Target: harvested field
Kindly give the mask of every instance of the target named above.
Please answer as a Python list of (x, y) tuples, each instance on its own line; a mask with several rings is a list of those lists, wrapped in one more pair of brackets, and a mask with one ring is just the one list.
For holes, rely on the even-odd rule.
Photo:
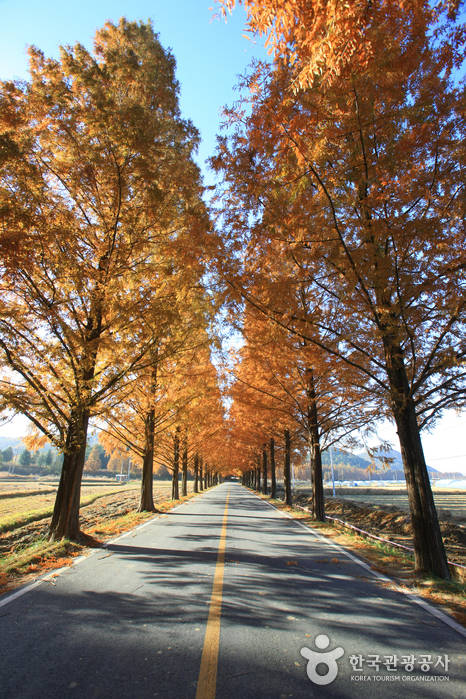
[[(45, 490), (57, 490), (59, 481), (58, 477), (44, 476), (39, 477), (27, 476), (18, 476), (2, 473), (0, 471), (0, 498), (7, 494), (18, 495), (35, 491), (41, 492)], [(88, 486), (92, 485), (97, 488), (111, 486), (115, 487), (117, 483), (115, 479), (111, 477), (95, 478), (83, 476), (83, 486)]]
[[(0, 532), (8, 530), (51, 515), (55, 500), (57, 483), (54, 489), (50, 485), (38, 490), (36, 484), (28, 490), (27, 486), (22, 490), (9, 491), (0, 493)], [(119, 485), (110, 481), (106, 481), (101, 484), (90, 484), (84, 481), (81, 493), (81, 501), (83, 506), (104, 495), (112, 493), (120, 494), (139, 490), (139, 483), (131, 483), (123, 485)]]
[[(106, 524), (111, 520), (136, 510), (139, 500), (139, 489), (133, 487), (125, 492), (121, 491), (103, 496), (88, 505), (82, 505), (80, 513), (81, 528), (85, 532), (97, 536), (99, 523)], [(47, 536), (50, 518), (47, 517), (6, 532), (0, 536), (0, 555), (19, 545), (24, 546), (32, 543), (35, 539)], [(170, 487), (167, 483), (154, 489), (154, 503), (166, 501), (170, 494)]]
[[(409, 514), (406, 510), (397, 508), (393, 505), (384, 505), (357, 503), (348, 499), (326, 497), (326, 513), (338, 518), (375, 535), (389, 539), (397, 543), (412, 547), (412, 532)], [(440, 517), (440, 523), (448, 558), (453, 562), (466, 566), (466, 529), (458, 523)], [(301, 492), (296, 498), (296, 502), (303, 506), (310, 507), (309, 494)]]
[[(395, 510), (409, 512), (408, 497), (405, 489), (360, 488), (356, 487), (353, 488), (336, 489), (336, 497), (339, 499), (349, 500), (357, 504), (370, 506), (375, 505), (397, 509)], [(434, 490), (433, 493), (438, 513), (440, 518), (447, 519), (459, 524), (466, 524), (466, 491), (456, 491)], [(331, 499), (331, 494), (328, 490), (326, 493), (329, 502)]]
[[(72, 557), (83, 551), (82, 545), (65, 542), (51, 543), (47, 541), (50, 516), (31, 522), (0, 534), (0, 594), (13, 587), (51, 568), (69, 564)], [(95, 539), (95, 546), (120, 532), (131, 528), (153, 515), (152, 513), (136, 513), (139, 500), (139, 484), (130, 484), (127, 488), (99, 497), (89, 504), (81, 507), (80, 517), (82, 530)], [(161, 506), (163, 511), (171, 505), (167, 503), (171, 494), (171, 484), (166, 481), (154, 485), (154, 503)]]

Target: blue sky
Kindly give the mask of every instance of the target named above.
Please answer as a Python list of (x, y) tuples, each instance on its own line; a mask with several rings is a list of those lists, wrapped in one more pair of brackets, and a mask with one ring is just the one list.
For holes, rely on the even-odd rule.
[(0, 0), (0, 79), (26, 78), (28, 74), (27, 45), (34, 44), (48, 56), (58, 56), (58, 46), (79, 42), (91, 49), (94, 32), (109, 19), (116, 23), (122, 15), (131, 20), (151, 20), (163, 46), (172, 49), (177, 61), (177, 75), (181, 89), (181, 108), (184, 116), (191, 119), (201, 133), (202, 141), (197, 161), (201, 164), (214, 152), (216, 134), (219, 128), (222, 107), (231, 104), (236, 98), (234, 87), (237, 83), (237, 76), (243, 73), (253, 57), (261, 58), (267, 56), (263, 46), (243, 37), (245, 12), (240, 7), (227, 21), (213, 16), (218, 11), (214, 0), (97, 0), (46, 0)]
[[(177, 60), (177, 75), (181, 90), (181, 108), (184, 116), (191, 119), (200, 132), (202, 140), (197, 161), (203, 168), (207, 183), (212, 182), (203, 163), (214, 152), (216, 135), (219, 131), (223, 106), (232, 104), (237, 95), (234, 86), (253, 58), (264, 58), (266, 54), (262, 44), (243, 38), (245, 12), (239, 7), (226, 23), (220, 19), (214, 19), (212, 8), (216, 0), (92, 0), (13, 0), (0, 0), (0, 80), (28, 77), (27, 47), (33, 43), (48, 56), (58, 56), (58, 46), (79, 42), (91, 49), (94, 32), (108, 20), (117, 22), (122, 15), (131, 20), (145, 20), (151, 18), (163, 46), (171, 48)], [(447, 471), (461, 471), (466, 474), (466, 416), (461, 417), (450, 411), (432, 434), (425, 434), (423, 441), (428, 463), (435, 468)], [(0, 428), (0, 434), (14, 436), (24, 433), (24, 422), (20, 419)], [(381, 427), (381, 436), (389, 439), (399, 449), (395, 431), (390, 425)]]

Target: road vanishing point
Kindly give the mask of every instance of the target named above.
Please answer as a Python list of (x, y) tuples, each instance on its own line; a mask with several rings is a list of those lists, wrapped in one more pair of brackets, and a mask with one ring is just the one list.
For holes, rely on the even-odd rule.
[(330, 697), (465, 697), (466, 689), (464, 666), (464, 632), (451, 618), (397, 590), (351, 554), (235, 483), (223, 483), (124, 535), (64, 570), (57, 578), (49, 577), (0, 600), (0, 696), (4, 699), (132, 698), (219, 699)]

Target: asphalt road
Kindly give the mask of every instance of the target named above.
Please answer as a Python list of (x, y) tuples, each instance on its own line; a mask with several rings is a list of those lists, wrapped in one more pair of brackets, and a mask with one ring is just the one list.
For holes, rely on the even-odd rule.
[[(453, 628), (380, 580), (331, 542), (311, 532), (238, 485), (225, 483), (122, 537), (63, 572), (13, 600), (0, 599), (0, 698), (5, 699), (131, 698), (162, 697), (177, 699), (323, 697), (465, 697), (464, 637)], [(327, 651), (333, 653), (324, 665)]]

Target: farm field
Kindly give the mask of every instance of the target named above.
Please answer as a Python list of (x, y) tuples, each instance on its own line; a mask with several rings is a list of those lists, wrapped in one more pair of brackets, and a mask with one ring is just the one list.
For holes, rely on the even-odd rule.
[[(52, 515), (58, 481), (49, 480), (45, 481), (29, 480), (9, 482), (4, 479), (0, 485), (0, 532)], [(107, 479), (99, 481), (92, 479), (84, 479), (81, 494), (81, 505), (85, 506), (101, 497), (113, 494), (136, 492), (140, 487), (139, 480), (120, 485)], [(167, 482), (161, 482), (154, 486), (165, 491), (169, 487)]]
[[(48, 490), (52, 489), (56, 490), (58, 486), (59, 480), (58, 476), (43, 476), (39, 477), (35, 476), (29, 476), (11, 475), (4, 472), (0, 472), (0, 496), (5, 493), (19, 493), (28, 492), (32, 490)], [(83, 476), (83, 485), (108, 486), (114, 486), (118, 483), (113, 477), (89, 477)]]
[[(326, 513), (330, 519), (335, 518), (370, 533), (411, 548), (413, 547), (412, 529), (406, 492), (390, 490), (385, 492), (378, 488), (345, 487), (337, 489), (335, 499), (330, 491), (326, 490)], [(466, 566), (466, 514), (465, 491), (445, 492), (435, 494), (439, 515), (441, 532), (449, 560), (462, 566)], [(306, 508), (311, 506), (311, 491), (309, 487), (299, 487), (295, 494), (295, 501)]]
[[(26, 485), (22, 498), (17, 490), (12, 496), (0, 497), (0, 595), (7, 589), (51, 568), (69, 564), (73, 557), (86, 549), (86, 543), (73, 543), (66, 541), (50, 542), (49, 537), (50, 517), (53, 509), (55, 493), (38, 493), (32, 490), (28, 493)], [(153, 513), (137, 512), (140, 483), (136, 480), (120, 486), (108, 481), (96, 484), (89, 479), (84, 483), (81, 503), (80, 522), (82, 531), (98, 546), (113, 536), (136, 526), (154, 515)], [(154, 481), (154, 503), (163, 513), (173, 505), (170, 499), (171, 493), (171, 481)]]
[[(371, 489), (367, 488), (345, 488), (336, 490), (336, 497), (341, 499), (350, 500), (358, 504), (385, 506), (391, 506), (409, 512), (408, 498), (405, 490), (382, 490), (378, 488)], [(440, 517), (446, 519), (454, 519), (457, 523), (466, 524), (466, 491), (434, 491), (434, 498)], [(327, 491), (325, 496), (331, 498), (331, 493)]]

